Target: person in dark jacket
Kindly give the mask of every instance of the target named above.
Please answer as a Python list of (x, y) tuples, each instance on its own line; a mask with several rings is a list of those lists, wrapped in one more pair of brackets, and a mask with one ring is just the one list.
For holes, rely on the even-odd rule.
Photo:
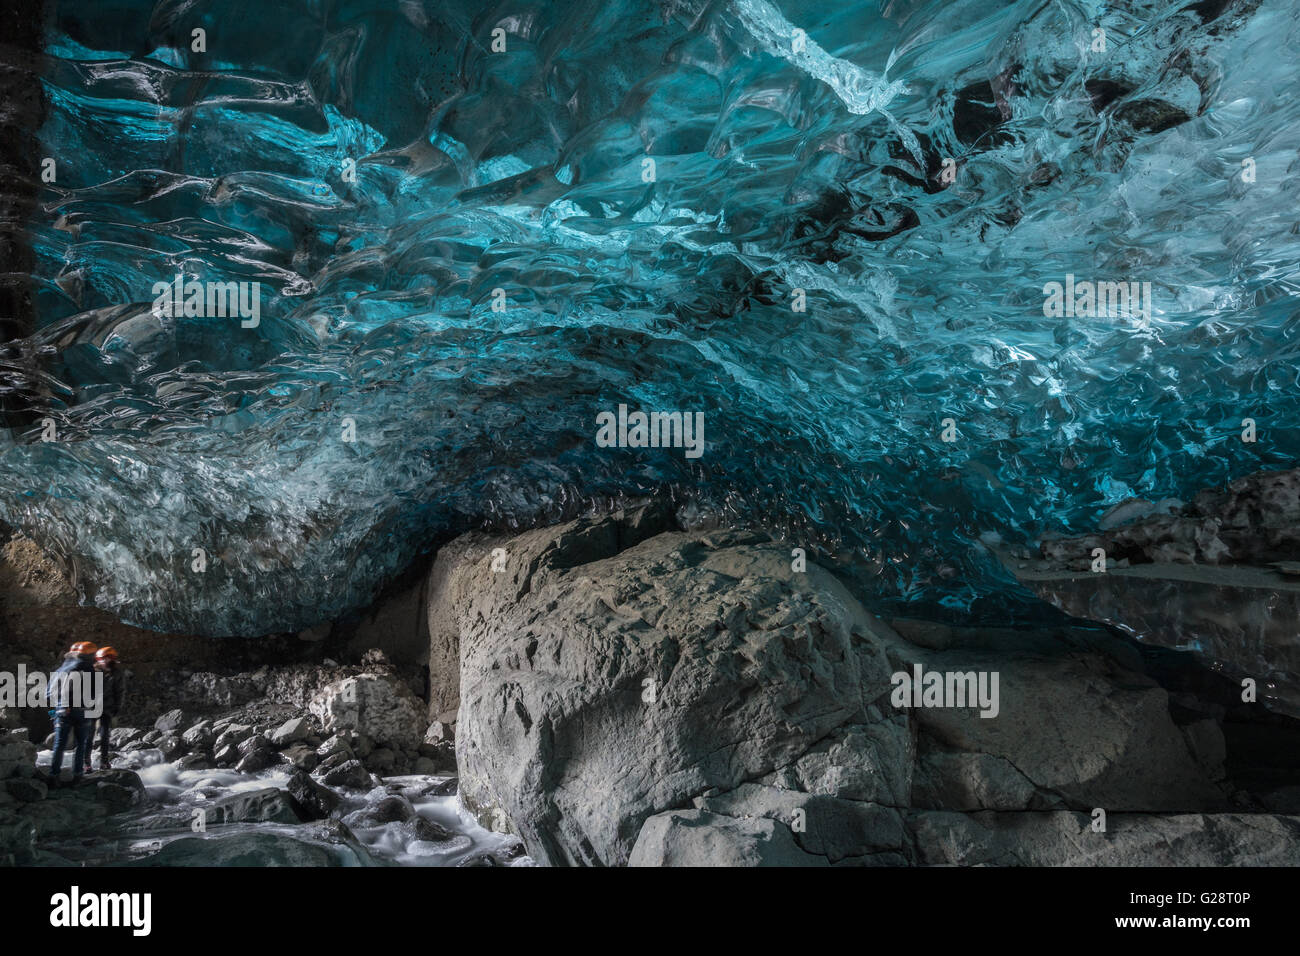
[(54, 716), (54, 745), (51, 767), (51, 783), (58, 785), (64, 752), (67, 748), (69, 733), (74, 737), (73, 774), (74, 783), (81, 780), (91, 743), (89, 722), (86, 716), (86, 705), (93, 702), (86, 699), (92, 683), (85, 675), (93, 674), (96, 646), (88, 642), (78, 642), (73, 644), (61, 665), (51, 677), (47, 687), (47, 699)]
[[(95, 662), (95, 670), (103, 673), (103, 690), (102, 713), (99, 720), (100, 770), (110, 768), (110, 738), (114, 719), (121, 711), (125, 698), (126, 672), (119, 659), (118, 652), (110, 645), (97, 650)], [(93, 742), (86, 755), (87, 771), (89, 771), (90, 752), (93, 748)]]

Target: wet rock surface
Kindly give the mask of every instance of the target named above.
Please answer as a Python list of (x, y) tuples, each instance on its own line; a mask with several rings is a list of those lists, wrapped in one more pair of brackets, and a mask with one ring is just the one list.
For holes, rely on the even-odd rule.
[(194, 767), (180, 761), (166, 761), (155, 747), (121, 754), (117, 769), (92, 772), (74, 784), (69, 778), (56, 784), (42, 768), (6, 779), (0, 802), (0, 864), (34, 865), (290, 866), (385, 865), (513, 865), (530, 863), (517, 839), (482, 830), (457, 806), (455, 777), (399, 776), (380, 779), (365, 772), (354, 757), (345, 761), (345, 780), (318, 779), (281, 761), (261, 771)]

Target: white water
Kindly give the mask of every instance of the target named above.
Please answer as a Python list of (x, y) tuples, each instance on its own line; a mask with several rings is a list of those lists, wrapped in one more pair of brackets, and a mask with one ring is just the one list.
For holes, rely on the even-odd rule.
[[(240, 792), (287, 787), (291, 771), (282, 766), (255, 773), (243, 773), (228, 769), (180, 770), (177, 762), (164, 761), (160, 751), (151, 749), (132, 752), (113, 761), (113, 769), (135, 769), (144, 784), (149, 798), (148, 804), (114, 819), (96, 843), (95, 859), (84, 862), (148, 858), (176, 839), (203, 836), (188, 829), (173, 827), (141, 832), (126, 829), (131, 825)], [(446, 775), (411, 775), (382, 778), (381, 785), (367, 792), (333, 790), (343, 800), (336, 816), (346, 817), (394, 795), (389, 788), (396, 787), (409, 799), (417, 815), (441, 826), (453, 835), (449, 840), (434, 842), (418, 839), (409, 821), (371, 826), (349, 825), (349, 829), (377, 861), (406, 866), (455, 866), (478, 853), (500, 851), (516, 843), (515, 838), (482, 828), (462, 806), (457, 796), (420, 795), (422, 791), (451, 779)], [(318, 835), (320, 821), (294, 825), (275, 823), (234, 823), (208, 826), (206, 837), (215, 838), (250, 832), (276, 833), (317, 845), (325, 845)], [(50, 849), (69, 856), (80, 855), (71, 842)], [(49, 769), (51, 750), (39, 751), (36, 766)], [(511, 866), (532, 865), (532, 859), (522, 856), (510, 862)], [(72, 762), (64, 756), (65, 778)]]

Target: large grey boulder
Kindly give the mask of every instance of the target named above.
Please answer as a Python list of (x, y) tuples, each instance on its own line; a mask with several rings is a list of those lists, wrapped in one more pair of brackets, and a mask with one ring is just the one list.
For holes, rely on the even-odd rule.
[(218, 733), (213, 744), (213, 753), (219, 753), (230, 747), (236, 748), (255, 735), (255, 728), (250, 725), (230, 724), (221, 729)]
[[(473, 536), (449, 552), (462, 562), (442, 565), (435, 633), (460, 654), (456, 746), (462, 802), (487, 826), (518, 833), (541, 864), (703, 863), (873, 865), (925, 862), (904, 817), (908, 812), (1057, 811), (1127, 813), (1137, 828), (1143, 815), (1220, 812), (1242, 797), (1227, 780), (1221, 707), (1182, 695), (1174, 703), (1131, 642), (1097, 628), (994, 629), (875, 619), (829, 573), (813, 565), (793, 571), (788, 548), (760, 534), (733, 531), (659, 532), (643, 511), (582, 520), (501, 540)], [(997, 715), (984, 718), (977, 707), (895, 705), (892, 676), (924, 670), (998, 675)]]
[(457, 756), (462, 800), (488, 824), (510, 821), (542, 863), (625, 864), (645, 820), (712, 790), (729, 790), (784, 768), (823, 781), (837, 773), (817, 748), (864, 725), (845, 782), (859, 800), (895, 801), (910, 790), (908, 726), (888, 707), (889, 670), (875, 621), (834, 578), (817, 567), (792, 572), (789, 551), (760, 535), (664, 533), (637, 542), (645, 517), (622, 515), (523, 534), (509, 541), (504, 571), (493, 571), (490, 551), (462, 569), (461, 604), (450, 611), (458, 622), (461, 669)]

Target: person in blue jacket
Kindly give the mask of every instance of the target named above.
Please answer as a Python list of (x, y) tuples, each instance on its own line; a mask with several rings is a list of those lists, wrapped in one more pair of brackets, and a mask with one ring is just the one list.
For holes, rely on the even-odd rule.
[(88, 704), (93, 708), (95, 701), (86, 699), (93, 682), (87, 675), (93, 675), (96, 645), (82, 641), (73, 644), (60, 666), (51, 677), (47, 687), (47, 700), (54, 717), (54, 744), (50, 774), (50, 784), (59, 785), (63, 757), (72, 733), (74, 741), (73, 770), (73, 784), (80, 782), (91, 746), (90, 721), (87, 717)]

